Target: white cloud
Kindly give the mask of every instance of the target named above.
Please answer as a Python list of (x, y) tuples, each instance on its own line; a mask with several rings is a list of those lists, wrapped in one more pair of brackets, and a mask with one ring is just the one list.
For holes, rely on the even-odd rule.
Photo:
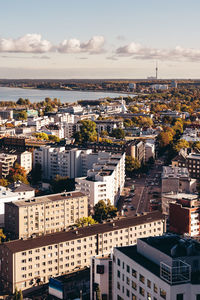
[(0, 38), (0, 52), (11, 53), (42, 53), (55, 52), (57, 51), (61, 53), (83, 53), (83, 52), (91, 54), (98, 54), (104, 52), (103, 48), (105, 41), (103, 36), (94, 36), (89, 40), (85, 42), (81, 42), (80, 40), (73, 38), (74, 39), (65, 40), (57, 46), (58, 45), (53, 45), (50, 41), (42, 39), (42, 36), (39, 34), (27, 34), (23, 36), (16, 39), (8, 38)]
[(116, 51), (116, 55), (119, 56), (130, 56), (134, 58), (135, 59), (149, 59), (170, 60), (178, 60), (195, 61), (199, 61), (200, 59), (200, 49), (186, 48), (182, 48), (184, 47), (177, 46), (173, 49), (160, 49), (147, 47), (140, 45), (142, 44), (132, 42), (132, 43), (126, 45), (122, 47), (117, 48)]
[(105, 41), (103, 36), (93, 36), (89, 41), (81, 43), (80, 40), (76, 39), (74, 39), (64, 40), (58, 47), (58, 51), (62, 53), (78, 53), (87, 52), (91, 54), (96, 54), (104, 52), (103, 46), (104, 46)]
[(52, 45), (49, 41), (45, 40), (43, 40), (40, 34), (27, 34), (17, 39), (10, 39), (0, 38), (0, 52), (4, 52), (23, 53), (41, 53), (50, 52), (52, 49)]

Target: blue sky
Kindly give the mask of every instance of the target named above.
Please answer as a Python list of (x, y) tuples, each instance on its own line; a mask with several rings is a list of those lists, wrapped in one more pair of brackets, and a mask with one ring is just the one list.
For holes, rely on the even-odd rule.
[(200, 41), (199, 36), (200, 20), (199, 16), (200, 6), (200, 0), (170, 0), (166, 1), (156, 0), (142, 0), (138, 1), (132, 0), (75, 0), (7, 0), (1, 3), (0, 14), (0, 63), (1, 77), (20, 78), (24, 77), (49, 78), (144, 78), (153, 74), (156, 60), (158, 61), (160, 78), (200, 78)]

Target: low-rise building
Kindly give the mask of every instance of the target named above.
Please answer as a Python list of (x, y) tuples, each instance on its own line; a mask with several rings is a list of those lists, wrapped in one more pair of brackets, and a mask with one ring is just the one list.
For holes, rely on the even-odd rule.
[(114, 248), (113, 259), (113, 300), (130, 299), (154, 299), (177, 300), (200, 299), (200, 282), (199, 278), (200, 270), (200, 266), (199, 262), (200, 258), (200, 245), (197, 241), (189, 239), (182, 239), (176, 235), (164, 235), (166, 236), (143, 238), (145, 239), (138, 239), (137, 246)]
[(197, 194), (187, 193), (179, 193), (169, 192), (167, 193), (162, 193), (162, 212), (166, 214), (169, 214), (169, 211), (170, 203), (173, 203), (182, 199), (184, 199), (190, 201), (196, 200), (198, 199), (198, 195)]
[(138, 238), (151, 236), (162, 235), (165, 229), (165, 221), (161, 212), (154, 212), (134, 217), (124, 218), (103, 224), (99, 224), (95, 225), (68, 231), (64, 231), (33, 238), (22, 240), (18, 240), (7, 242), (0, 244), (0, 287), (6, 292), (13, 293), (15, 288), (24, 290), (35, 287), (39, 284), (47, 283), (50, 277), (59, 276), (80, 269), (89, 265), (91, 257), (95, 255), (105, 254), (111, 251), (113, 247), (126, 246), (135, 244)]
[(162, 177), (162, 193), (171, 193), (169, 192), (177, 193), (181, 192), (188, 193), (192, 193), (196, 191), (196, 180), (190, 178), (190, 175), (187, 168), (183, 167), (164, 166), (163, 169), (161, 179)]
[(61, 231), (76, 223), (80, 218), (88, 216), (88, 198), (83, 194), (79, 192), (68, 192), (70, 193), (65, 193), (48, 195), (25, 200), (8, 202), (5, 205), (5, 229), (10, 232), (14, 234), (16, 238), (27, 238), (33, 235), (37, 235), (48, 234), (54, 232)]
[(170, 203), (169, 206), (169, 230), (172, 232), (179, 234), (193, 237), (194, 236), (198, 237), (200, 234), (200, 202), (197, 195), (196, 194), (196, 198), (183, 197), (176, 199), (176, 201)]
[(34, 197), (35, 197), (35, 189), (30, 186), (30, 185), (22, 183), (23, 182), (18, 181), (10, 184), (9, 184), (7, 188), (18, 196), (18, 199), (22, 200), (26, 199), (30, 199)]
[(9, 171), (11, 167), (13, 167), (14, 164), (17, 159), (17, 155), (8, 154), (4, 153), (0, 153), (0, 178), (5, 177), (9, 174)]

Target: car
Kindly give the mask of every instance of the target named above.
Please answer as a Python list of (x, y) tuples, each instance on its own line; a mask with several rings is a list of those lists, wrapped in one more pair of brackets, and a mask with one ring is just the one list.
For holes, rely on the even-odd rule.
[(131, 210), (135, 210), (134, 206), (131, 206), (130, 210), (131, 208)]

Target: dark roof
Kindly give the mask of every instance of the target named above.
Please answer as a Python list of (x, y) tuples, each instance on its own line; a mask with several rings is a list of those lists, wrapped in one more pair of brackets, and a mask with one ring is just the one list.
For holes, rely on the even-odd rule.
[(8, 189), (9, 187), (12, 191), (13, 192), (20, 192), (27, 191), (31, 191), (36, 190), (29, 185), (25, 184), (21, 182), (15, 182), (17, 183), (13, 183), (9, 185), (8, 184)]
[(17, 240), (3, 243), (2, 245), (6, 246), (10, 251), (14, 253), (31, 249), (50, 245), (59, 243), (89, 236), (108, 232), (118, 230), (132, 226), (135, 226), (146, 223), (159, 220), (164, 219), (164, 217), (160, 211), (156, 211), (147, 214), (133, 217), (129, 217), (123, 218), (102, 224), (99, 224), (77, 229), (75, 230), (71, 230), (67, 232), (64, 231), (34, 238), (30, 238), (26, 240)]
[(160, 277), (160, 266), (156, 264), (150, 260), (139, 253), (137, 251), (137, 245), (133, 246), (129, 246), (121, 247), (117, 247), (117, 250), (121, 252), (130, 258), (143, 267), (157, 276)]
[(181, 154), (179, 154), (173, 158), (172, 161), (184, 162), (183, 163), (186, 161), (185, 157)]

